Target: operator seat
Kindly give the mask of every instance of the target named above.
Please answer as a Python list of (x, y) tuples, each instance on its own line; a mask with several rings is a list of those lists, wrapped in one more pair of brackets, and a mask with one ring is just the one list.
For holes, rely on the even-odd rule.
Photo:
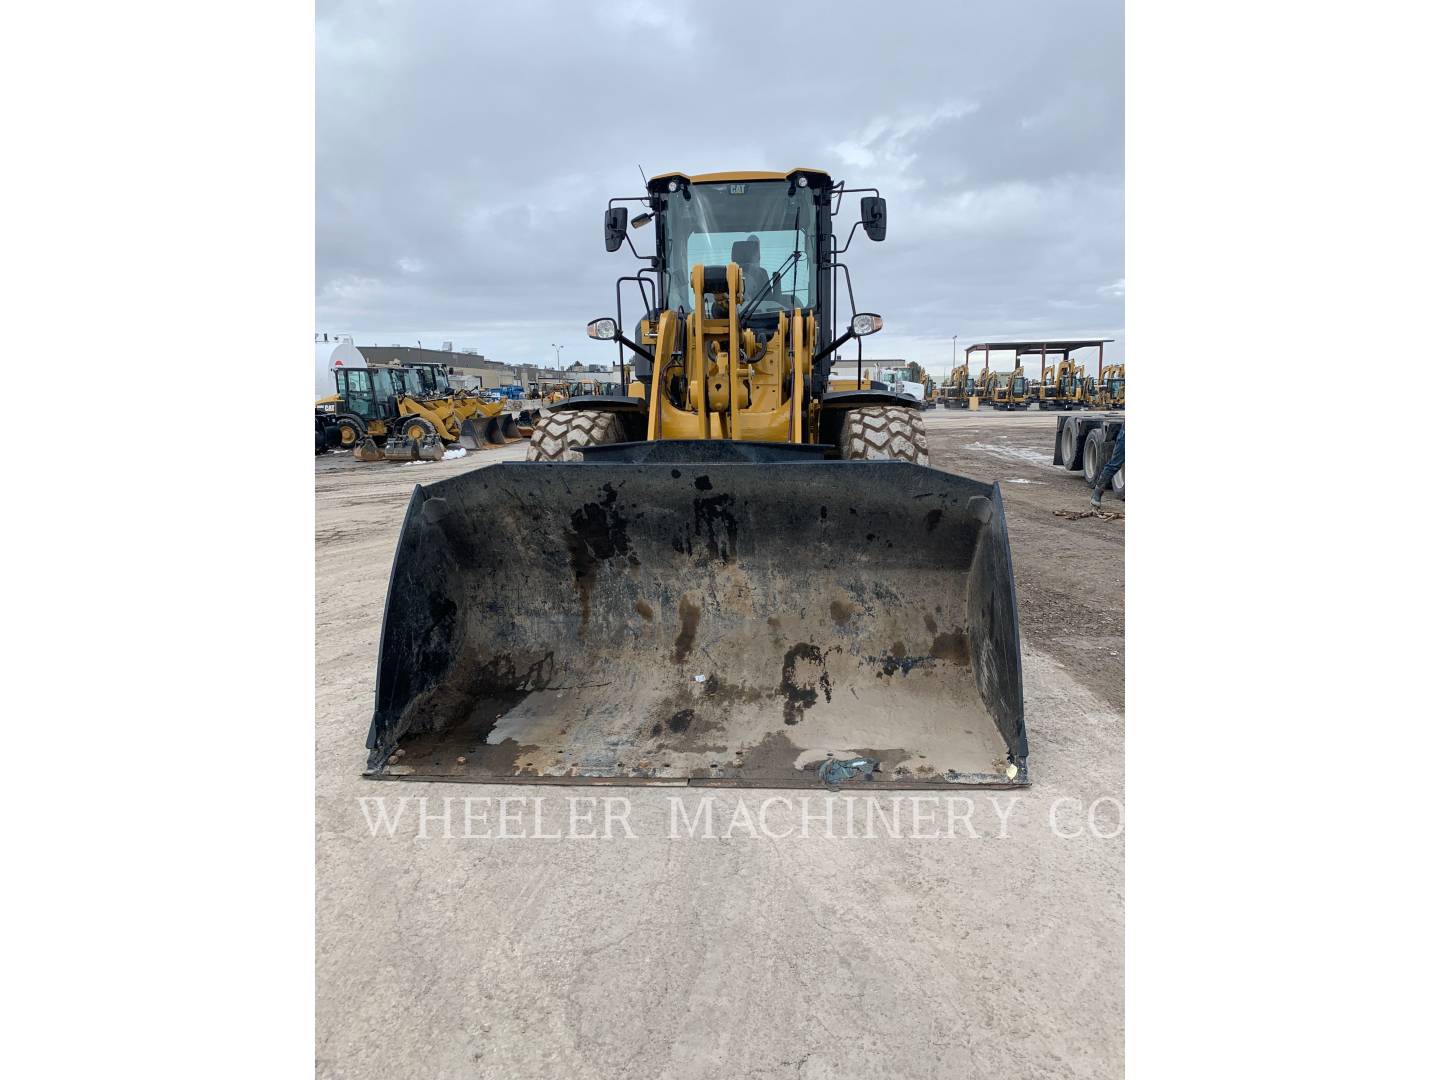
[(739, 265), (743, 274), (747, 301), (752, 299), (765, 288), (770, 276), (760, 262), (760, 242), (757, 236), (752, 235), (745, 240), (733, 242), (732, 246), (731, 261)]

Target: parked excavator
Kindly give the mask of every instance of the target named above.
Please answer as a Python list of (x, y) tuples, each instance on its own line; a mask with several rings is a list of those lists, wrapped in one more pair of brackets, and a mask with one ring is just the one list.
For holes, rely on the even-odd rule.
[(1116, 364), (1102, 367), (1099, 383), (1096, 389), (1096, 405), (1101, 408), (1110, 409), (1124, 409), (1125, 395), (1125, 364)]
[(986, 381), (986, 391), (981, 403), (988, 404), (994, 409), (1007, 411), (1028, 409), (1030, 401), (1028, 380), (1019, 366), (1009, 372), (988, 371)]
[(968, 355), (966, 361), (952, 369), (949, 379), (940, 389), (940, 399), (944, 407), (948, 409), (960, 408), (964, 409), (969, 407), (969, 399), (977, 393), (975, 378), (971, 377)]
[[(881, 330), (881, 316), (856, 309), (844, 256), (859, 229), (873, 242), (886, 238), (886, 201), (873, 189), (852, 189), (817, 169), (659, 175), (638, 196), (612, 199), (603, 219), (607, 251), (628, 247), (641, 265), (618, 281), (615, 312), (590, 322), (588, 336), (617, 347), (624, 395), (568, 395), (537, 421), (525, 462), (503, 462), (415, 488), (400, 532), (384, 613), (366, 774), (374, 778), (515, 783), (871, 787), (1012, 787), (1029, 783), (1015, 584), (1000, 487), (932, 468), (919, 401), (881, 385), (837, 391), (826, 388), (843, 348), (855, 342), (854, 377), (862, 385), (858, 341)], [(655, 253), (640, 253), (628, 230), (652, 227)], [(621, 300), (632, 294), (643, 312), (631, 337)]]

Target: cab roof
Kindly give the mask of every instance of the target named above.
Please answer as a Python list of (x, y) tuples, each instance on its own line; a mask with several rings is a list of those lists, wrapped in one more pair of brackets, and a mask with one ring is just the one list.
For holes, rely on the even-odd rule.
[(660, 181), (676, 178), (683, 179), (690, 183), (737, 182), (776, 180), (785, 180), (798, 173), (804, 173), (830, 180), (830, 174), (824, 170), (801, 166), (784, 172), (764, 171), (732, 171), (690, 175), (677, 171), (662, 173), (651, 177), (648, 186), (652, 187)]

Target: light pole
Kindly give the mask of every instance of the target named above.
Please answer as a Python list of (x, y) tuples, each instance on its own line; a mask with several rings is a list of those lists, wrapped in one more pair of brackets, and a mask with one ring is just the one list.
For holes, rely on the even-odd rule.
[(952, 335), (952, 369), (956, 366), (957, 362), (958, 335)]
[(560, 368), (560, 351), (565, 347), (562, 345), (557, 345), (551, 342), (551, 346), (555, 351), (555, 366), (558, 371)]

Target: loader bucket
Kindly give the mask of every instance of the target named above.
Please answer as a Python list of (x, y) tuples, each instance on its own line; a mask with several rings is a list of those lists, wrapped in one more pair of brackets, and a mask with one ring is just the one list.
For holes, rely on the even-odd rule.
[(415, 488), (400, 535), (384, 613), (367, 775), (379, 778), (524, 783), (677, 784), (769, 787), (886, 785), (894, 787), (1015, 786), (1029, 783), (1014, 583), (999, 487), (899, 461), (829, 461), (818, 459), (783, 463), (662, 464), (607, 461), (504, 463)]
[(458, 445), (467, 450), (479, 450), (488, 445), (484, 434), (487, 418), (481, 417), (462, 421), (458, 441)]
[(385, 459), (385, 454), (377, 445), (372, 437), (364, 437), (356, 443), (352, 451), (352, 456), (357, 460), (364, 462), (377, 462)]
[(499, 433), (503, 441), (507, 442), (520, 438), (519, 426), (514, 413), (500, 413), (496, 418), (499, 423)]
[(383, 450), (383, 456), (388, 461), (407, 462), (417, 460), (417, 442), (407, 437), (391, 437), (387, 442)]
[(444, 442), (436, 435), (428, 435), (416, 445), (415, 454), (415, 459), (423, 461), (443, 461), (445, 450)]

